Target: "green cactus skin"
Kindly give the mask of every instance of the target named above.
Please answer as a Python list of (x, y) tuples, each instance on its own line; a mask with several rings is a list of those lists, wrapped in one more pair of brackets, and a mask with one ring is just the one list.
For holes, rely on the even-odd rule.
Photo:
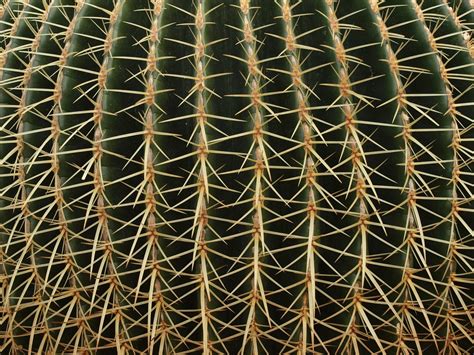
[(446, 0), (2, 0), (0, 7), (0, 259), (1, 268), (0, 349), (1, 353), (144, 353), (263, 354), (267, 353), (404, 354), (416, 353), (467, 354), (473, 353), (474, 166), (474, 61), (472, 0)]

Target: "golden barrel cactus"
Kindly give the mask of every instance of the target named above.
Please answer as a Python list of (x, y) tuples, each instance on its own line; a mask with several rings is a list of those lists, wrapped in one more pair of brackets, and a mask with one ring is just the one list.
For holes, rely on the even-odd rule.
[(1, 296), (0, 348), (3, 354), (116, 353), (293, 354), (473, 354), (474, 236), (474, 95), (473, 4), (468, 0), (2, 0), (0, 7), (0, 265)]

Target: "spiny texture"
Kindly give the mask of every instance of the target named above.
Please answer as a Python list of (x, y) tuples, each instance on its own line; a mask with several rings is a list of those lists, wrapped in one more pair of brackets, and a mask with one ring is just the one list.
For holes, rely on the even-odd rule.
[(474, 14), (471, 0), (3, 0), (0, 9), (0, 253), (1, 274), (0, 343), (2, 353), (210, 353), (473, 354), (474, 162)]

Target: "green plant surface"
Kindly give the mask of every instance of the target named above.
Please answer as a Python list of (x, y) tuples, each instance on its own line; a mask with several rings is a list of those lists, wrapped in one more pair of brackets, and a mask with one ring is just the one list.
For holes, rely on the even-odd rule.
[(186, 353), (219, 354), (473, 354), (474, 236), (474, 49), (473, 42), (474, 10), (469, 0), (1, 0), (0, 15), (0, 352), (7, 354), (77, 353), (158, 354)]

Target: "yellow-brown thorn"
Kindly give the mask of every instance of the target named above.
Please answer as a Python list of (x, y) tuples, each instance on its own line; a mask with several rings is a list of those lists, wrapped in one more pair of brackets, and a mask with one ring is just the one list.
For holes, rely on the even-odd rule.
[(151, 0), (154, 6), (154, 16), (156, 17), (160, 16), (163, 9), (163, 0)]
[[(97, 83), (99, 90), (101, 91), (105, 89), (105, 85), (107, 77), (107, 62), (105, 59), (101, 66), (98, 74)], [(104, 48), (104, 52), (107, 51), (107, 53), (109, 49)]]
[(334, 36), (339, 33), (339, 23), (336, 15), (334, 10), (332, 6), (332, 1), (330, 0), (326, 2), (328, 2), (329, 8), (328, 20), (333, 36)]
[[(145, 104), (149, 107), (153, 106), (154, 102), (154, 98), (155, 94), (154, 89), (154, 83), (150, 81), (146, 83), (145, 95)], [(147, 134), (149, 134), (153, 135), (153, 128), (151, 127), (147, 127)]]
[(247, 17), (249, 15), (250, 5), (250, 0), (240, 0), (240, 9), (245, 16)]
[(201, 2), (198, 3), (197, 12), (195, 18), (195, 25), (198, 30), (201, 31), (203, 30), (205, 22), (204, 17), (203, 7)]

